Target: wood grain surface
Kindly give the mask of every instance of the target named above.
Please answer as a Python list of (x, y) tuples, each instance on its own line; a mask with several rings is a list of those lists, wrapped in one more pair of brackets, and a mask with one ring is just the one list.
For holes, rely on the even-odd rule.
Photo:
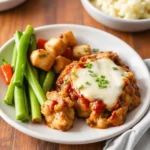
[[(119, 32), (106, 27), (105, 27), (92, 19), (83, 8), (81, 4), (80, 0), (28, 0), (25, 3), (13, 9), (4, 12), (0, 12), (0, 46), (2, 46), (7, 40), (11, 38), (16, 30), (24, 30), (27, 24), (31, 24), (35, 27), (52, 24), (64, 23), (79, 24), (85, 25), (97, 28), (108, 32), (118, 37), (123, 40), (136, 50), (140, 55), (143, 59), (150, 57), (150, 31), (148, 31), (137, 33), (129, 33)], [(20, 132), (9, 125), (2, 119), (0, 117), (0, 150), (102, 150), (104, 142), (100, 142), (92, 144), (80, 145), (70, 145), (56, 144), (39, 140), (31, 137)]]

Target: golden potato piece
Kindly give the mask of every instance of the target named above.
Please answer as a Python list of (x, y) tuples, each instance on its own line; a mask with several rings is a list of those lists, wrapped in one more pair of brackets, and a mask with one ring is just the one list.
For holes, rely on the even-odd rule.
[(47, 42), (46, 42), (44, 46), (47, 51), (51, 52), (56, 56), (63, 54), (65, 52), (66, 46), (60, 38), (52, 38)]
[(54, 64), (55, 56), (54, 57), (53, 53), (49, 53), (49, 52), (43, 49), (38, 49), (40, 50), (35, 50), (31, 53), (30, 58), (30, 62), (31, 60), (32, 65), (46, 71), (49, 71), (53, 64)]
[(54, 69), (56, 73), (60, 73), (65, 67), (67, 65), (71, 63), (71, 60), (68, 59), (62, 56), (57, 56), (55, 60), (54, 67)]
[(73, 46), (77, 45), (77, 42), (74, 35), (72, 31), (68, 31), (60, 35), (60, 37), (65, 44), (69, 47), (73, 47)]
[(47, 92), (47, 98), (48, 100), (42, 105), (41, 110), (42, 114), (44, 115), (48, 126), (52, 128), (64, 131), (68, 130), (73, 126), (73, 122), (75, 113), (73, 108), (74, 104), (70, 99), (69, 97), (63, 97), (65, 96), (61, 93), (55, 92), (57, 91)]
[(81, 45), (73, 47), (73, 56), (75, 59), (79, 59), (83, 56), (90, 55), (91, 53), (91, 49), (89, 45)]

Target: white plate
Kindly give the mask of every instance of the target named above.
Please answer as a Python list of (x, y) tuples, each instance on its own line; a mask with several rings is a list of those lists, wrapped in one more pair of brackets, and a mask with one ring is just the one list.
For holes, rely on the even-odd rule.
[[(90, 44), (92, 48), (98, 48), (102, 50), (111, 50), (118, 53), (122, 59), (131, 69), (135, 73), (137, 80), (137, 82), (140, 88), (141, 98), (142, 102), (139, 107), (134, 110), (130, 113), (127, 116), (126, 122), (122, 126), (105, 129), (93, 129), (86, 125), (85, 120), (77, 119), (75, 121), (74, 126), (70, 131), (64, 132), (48, 128), (46, 125), (38, 125), (31, 123), (23, 123), (15, 120), (15, 111), (14, 107), (6, 105), (3, 101), (7, 88), (0, 74), (0, 97), (1, 98), (0, 105), (0, 114), (3, 119), (12, 126), (18, 130), (31, 136), (40, 139), (53, 142), (67, 144), (82, 144), (95, 142), (104, 140), (115, 136), (125, 131), (130, 128), (139, 121), (146, 111), (149, 106), (150, 102), (150, 78), (148, 70), (140, 56), (130, 47), (125, 43), (112, 35), (105, 32), (93, 28), (77, 25), (52, 25), (50, 26), (40, 27), (35, 30), (38, 38), (43, 38), (47, 39), (57, 36), (65, 31), (72, 30), (76, 37), (79, 43), (86, 43)], [(11, 62), (12, 53), (14, 44), (14, 39), (11, 39), (1, 48), (0, 53), (0, 62), (4, 58), (10, 62)]]

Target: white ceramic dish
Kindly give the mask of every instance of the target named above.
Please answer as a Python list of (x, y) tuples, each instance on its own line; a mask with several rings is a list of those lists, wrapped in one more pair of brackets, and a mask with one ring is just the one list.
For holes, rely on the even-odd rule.
[(15, 7), (21, 4), (27, 0), (0, 0), (0, 11), (4, 11)]
[[(118, 53), (124, 62), (130, 67), (133, 72), (134, 70), (137, 80), (137, 82), (140, 88), (141, 98), (142, 102), (139, 107), (134, 110), (130, 113), (127, 116), (126, 122), (122, 126), (105, 129), (93, 129), (86, 125), (85, 120), (77, 119), (75, 121), (74, 126), (70, 131), (64, 132), (48, 128), (45, 124), (39, 125), (31, 123), (23, 123), (15, 120), (15, 111), (14, 107), (6, 105), (3, 101), (7, 88), (0, 73), (0, 99), (1, 97), (0, 104), (0, 114), (3, 119), (12, 126), (18, 130), (31, 136), (40, 139), (44, 140), (58, 143), (75, 144), (82, 144), (95, 142), (104, 140), (115, 136), (125, 131), (130, 128), (139, 121), (146, 111), (149, 106), (150, 102), (150, 76), (147, 68), (138, 54), (130, 47), (125, 43), (112, 35), (107, 33), (103, 31), (88, 27), (77, 25), (52, 25), (50, 26), (46, 26), (35, 29), (36, 35), (37, 33), (37, 38), (43, 38), (48, 39), (51, 37), (57, 36), (65, 31), (72, 30), (76, 37), (79, 44), (82, 43), (89, 43), (92, 48), (98, 48), (101, 50), (111, 50)], [(10, 62), (11, 62), (12, 53), (14, 44), (14, 39), (11, 39), (1, 48), (0, 53), (0, 61), (3, 57)]]
[(82, 4), (85, 9), (89, 14), (89, 15), (97, 21), (108, 27), (118, 30), (122, 31), (131, 32), (136, 32), (150, 29), (150, 19), (133, 20), (128, 20), (115, 17), (108, 15), (99, 10), (90, 3), (89, 0), (81, 0)]

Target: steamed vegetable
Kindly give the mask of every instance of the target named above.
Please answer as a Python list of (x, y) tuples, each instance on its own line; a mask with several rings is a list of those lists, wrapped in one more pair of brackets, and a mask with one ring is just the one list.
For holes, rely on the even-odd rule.
[[(40, 106), (40, 105), (36, 96), (34, 93), (34, 92), (29, 84), (28, 85), (28, 90), (30, 102), (31, 110), (32, 122), (35, 123), (41, 123), (42, 121)], [(32, 52), (32, 51), (36, 49), (36, 36), (34, 33), (31, 37), (30, 48), (29, 47), (30, 51), (30, 55)], [(36, 68), (33, 66), (31, 66), (31, 70), (32, 69), (34, 74), (37, 79), (38, 79), (38, 72), (37, 68)]]
[(9, 105), (13, 105), (14, 95), (14, 89), (15, 87), (13, 82), (13, 78), (12, 76), (12, 80), (9, 85), (7, 91), (4, 101), (5, 103)]
[(39, 73), (39, 81), (41, 86), (42, 86), (46, 76), (46, 71), (40, 70)]
[(67, 47), (63, 55), (63, 56), (71, 60), (73, 59), (72, 52), (71, 48), (68, 47), (68, 49)]
[(38, 100), (41, 105), (46, 101), (46, 97), (44, 92), (41, 87), (33, 71), (29, 62), (27, 62), (25, 76), (29, 84), (33, 90)]
[(21, 86), (23, 85), (23, 81), (25, 69), (26, 61), (26, 55), (28, 47), (30, 40), (30, 38), (34, 30), (32, 26), (28, 25), (26, 29), (24, 34), (22, 36), (19, 43), (18, 50), (18, 54), (17, 58), (16, 67), (14, 75), (14, 84), (17, 86)]
[(47, 41), (48, 40), (43, 39), (39, 39), (37, 43), (37, 49), (44, 49), (44, 46)]
[(46, 93), (47, 92), (51, 89), (54, 82), (55, 74), (53, 71), (51, 71), (47, 72), (47, 73), (42, 87), (44, 92)]
[[(11, 81), (8, 87), (7, 92), (5, 97), (4, 102), (9, 105), (13, 105), (14, 101), (14, 90), (15, 86), (13, 80), (14, 76), (11, 80)], [(22, 32), (18, 31), (16, 31), (15, 36), (15, 45), (12, 58), (12, 64), (11, 64), (13, 68), (13, 71), (15, 71), (16, 62), (17, 56), (17, 46), (19, 45), (19, 41), (22, 35)]]
[(41, 113), (40, 106), (39, 102), (38, 102), (37, 98), (34, 93), (34, 92), (31, 87), (30, 84), (28, 88), (30, 102), (31, 110), (32, 122), (35, 123), (41, 123), (42, 121)]
[(13, 69), (13, 71), (15, 71), (16, 61), (17, 57), (17, 53), (18, 49), (19, 41), (22, 35), (22, 32), (18, 31), (17, 30), (14, 36), (15, 40), (15, 44), (13, 52), (12, 60), (11, 65)]
[(3, 60), (3, 65), (1, 67), (2, 74), (4, 78), (5, 83), (6, 83), (8, 86), (10, 82), (13, 74), (13, 71), (11, 65), (9, 64), (3, 59), (2, 62)]
[[(31, 40), (29, 48), (29, 55), (31, 55), (31, 54), (35, 49), (36, 51), (37, 46), (36, 45), (36, 36), (37, 35), (33, 34), (32, 33)], [(33, 65), (32, 68), (32, 69), (34, 73), (38, 80), (38, 72), (37, 67), (36, 69)]]
[(15, 103), (16, 117), (17, 120), (26, 121), (30, 120), (29, 119), (29, 117), (26, 106), (26, 101), (25, 92), (23, 88), (21, 87), (19, 87), (15, 86), (15, 90), (14, 95)]

